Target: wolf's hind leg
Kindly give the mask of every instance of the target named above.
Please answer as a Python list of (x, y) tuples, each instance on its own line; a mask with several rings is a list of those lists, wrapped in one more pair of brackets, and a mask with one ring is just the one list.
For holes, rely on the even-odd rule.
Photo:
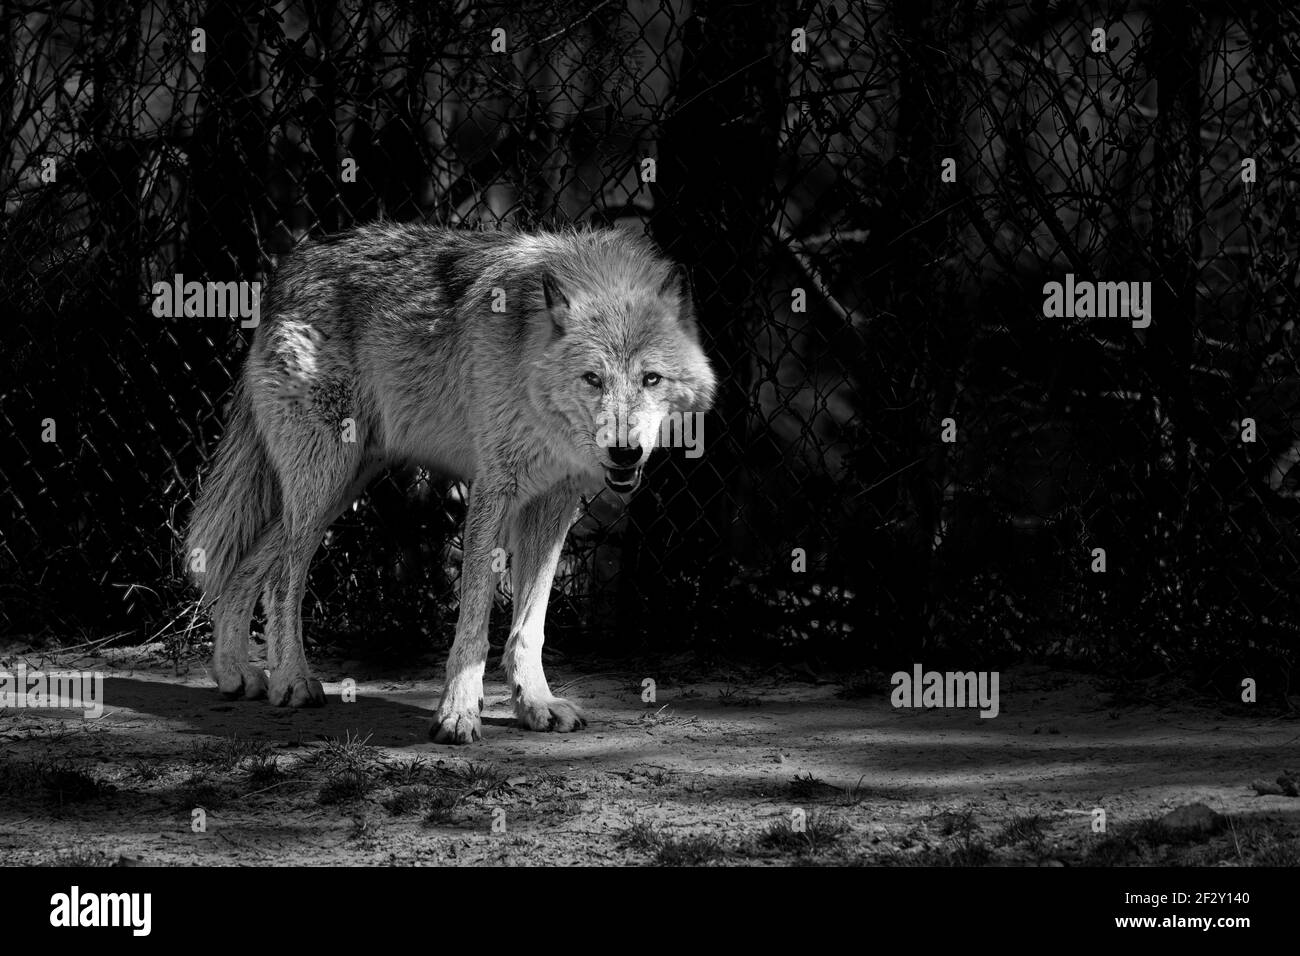
[(541, 655), (544, 638), (544, 627), (550, 592), (566, 535), (576, 516), (577, 492), (566, 483), (561, 483), (525, 503), (516, 513), (511, 525), (513, 604), (513, 621), (503, 660), (516, 716), (522, 726), (532, 730), (567, 732), (578, 730), (587, 723), (581, 709), (571, 701), (553, 696), (543, 670)]
[(248, 554), (243, 558), (214, 607), (214, 651), (212, 668), (220, 692), (227, 698), (261, 699), (267, 697), (268, 685), (265, 672), (250, 662), (248, 641), (250, 621), (259, 590), (275, 565), (280, 561), (283, 544), (283, 526), (277, 518), (260, 536)]
[(305, 532), (286, 544), (284, 560), (266, 586), (263, 602), (266, 609), (268, 660), (271, 670), (270, 701), (277, 706), (304, 707), (324, 706), (325, 701), (324, 690), (319, 680), (312, 677), (306, 658), (302, 635), (301, 608), (309, 565), (325, 528), (319, 523), (311, 537)]
[(283, 502), (283, 533), (281, 558), (265, 582), (263, 601), (267, 615), (268, 662), (271, 669), (269, 699), (276, 706), (306, 707), (321, 706), (326, 702), (322, 684), (311, 676), (303, 644), (301, 611), (310, 563), (329, 525), (354, 493), (362, 478), (360, 456), (354, 445), (340, 441), (338, 435), (323, 427), (294, 423), (285, 427), (300, 429), (292, 446), (294, 454), (279, 462)]

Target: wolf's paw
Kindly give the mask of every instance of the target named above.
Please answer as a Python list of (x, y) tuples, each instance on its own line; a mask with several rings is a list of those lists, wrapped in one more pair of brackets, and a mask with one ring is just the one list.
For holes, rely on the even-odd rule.
[(294, 708), (320, 707), (325, 705), (326, 699), (321, 682), (313, 678), (297, 675), (292, 675), (285, 678), (272, 677), (269, 698), (274, 705), (282, 707), (287, 706)]
[(227, 699), (236, 699), (257, 700), (266, 698), (268, 694), (268, 684), (265, 672), (251, 664), (246, 663), (215, 673), (219, 692)]
[(446, 744), (467, 744), (482, 739), (481, 719), (477, 711), (452, 711), (445, 714), (440, 712), (430, 727), (429, 736), (435, 743)]
[(551, 697), (532, 701), (517, 699), (515, 703), (516, 716), (524, 727), (536, 731), (574, 732), (586, 726), (586, 720), (582, 710), (578, 705), (564, 698)]

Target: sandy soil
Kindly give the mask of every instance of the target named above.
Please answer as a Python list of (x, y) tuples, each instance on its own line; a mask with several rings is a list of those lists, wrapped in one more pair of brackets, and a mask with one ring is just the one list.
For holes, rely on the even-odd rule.
[[(1078, 674), (1026, 666), (1001, 674), (1001, 716), (983, 720), (973, 711), (892, 709), (881, 678), (870, 693), (835, 681), (715, 667), (708, 676), (684, 661), (643, 673), (585, 673), (552, 665), (551, 686), (585, 705), (591, 725), (577, 735), (536, 734), (515, 727), (503, 683), (490, 680), (482, 743), (464, 749), (435, 746), (425, 738), (439, 683), (329, 662), (317, 664), (331, 702), (322, 710), (295, 711), (220, 699), (197, 659), (174, 666), (149, 647), (80, 658), (0, 654), (0, 665), (105, 671), (107, 708), (97, 721), (66, 711), (0, 710), (0, 863), (157, 864), (979, 864), (1096, 865), (1153, 863), (1300, 864), (1300, 798), (1257, 794), (1250, 783), (1300, 768), (1300, 720), (1238, 707), (1232, 714), (1163, 682), (1122, 687)], [(1201, 829), (1158, 817), (1196, 802), (1218, 813)], [(341, 703), (339, 680), (350, 675), (357, 681), (357, 702)], [(640, 699), (645, 676), (658, 682), (653, 705)], [(1106, 832), (1094, 832), (1094, 808), (1105, 809)]]

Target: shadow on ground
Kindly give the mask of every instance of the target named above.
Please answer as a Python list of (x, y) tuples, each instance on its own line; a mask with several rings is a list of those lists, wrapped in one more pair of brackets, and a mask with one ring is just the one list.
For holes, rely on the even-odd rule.
[[(581, 734), (537, 734), (515, 726), (504, 684), (488, 682), (483, 742), (464, 749), (433, 745), (426, 736), (440, 686), (433, 681), (394, 678), (357, 680), (355, 702), (341, 702), (338, 667), (325, 667), (327, 707), (297, 711), (220, 697), (196, 662), (178, 673), (138, 650), (74, 664), (106, 673), (103, 716), (31, 709), (0, 711), (0, 863), (550, 863), (995, 865), (1300, 864), (1300, 798), (1258, 794), (1251, 784), (1295, 774), (1300, 722), (1275, 716), (1228, 715), (1203, 702), (1168, 700), (1160, 706), (1116, 702), (1091, 678), (1028, 667), (1002, 673), (1000, 716), (982, 720), (974, 710), (899, 710), (883, 694), (847, 700), (838, 684), (762, 679), (660, 684), (655, 702), (641, 700), (642, 675), (551, 673), (552, 685), (586, 706), (590, 725)], [(1207, 807), (1193, 826), (1167, 813), (1193, 803)], [(0, 653), (0, 668), (17, 663)]]

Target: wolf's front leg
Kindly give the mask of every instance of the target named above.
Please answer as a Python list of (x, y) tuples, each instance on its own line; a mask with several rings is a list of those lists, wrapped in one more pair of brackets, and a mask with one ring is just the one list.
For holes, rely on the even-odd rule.
[(585, 718), (577, 704), (553, 695), (543, 671), (541, 654), (549, 595), (565, 537), (575, 517), (577, 492), (565, 482), (524, 504), (515, 514), (511, 527), (513, 600), (514, 607), (511, 634), (504, 653), (504, 664), (517, 718), (523, 726), (533, 730), (569, 732), (585, 726)]
[(429, 734), (436, 743), (466, 744), (481, 739), (481, 712), (483, 708), (483, 679), (488, 647), (488, 626), (496, 578), (492, 566), (492, 550), (499, 541), (509, 503), (506, 491), (480, 480), (471, 489), (465, 528), (459, 617), (453, 644), (447, 663), (444, 690)]

